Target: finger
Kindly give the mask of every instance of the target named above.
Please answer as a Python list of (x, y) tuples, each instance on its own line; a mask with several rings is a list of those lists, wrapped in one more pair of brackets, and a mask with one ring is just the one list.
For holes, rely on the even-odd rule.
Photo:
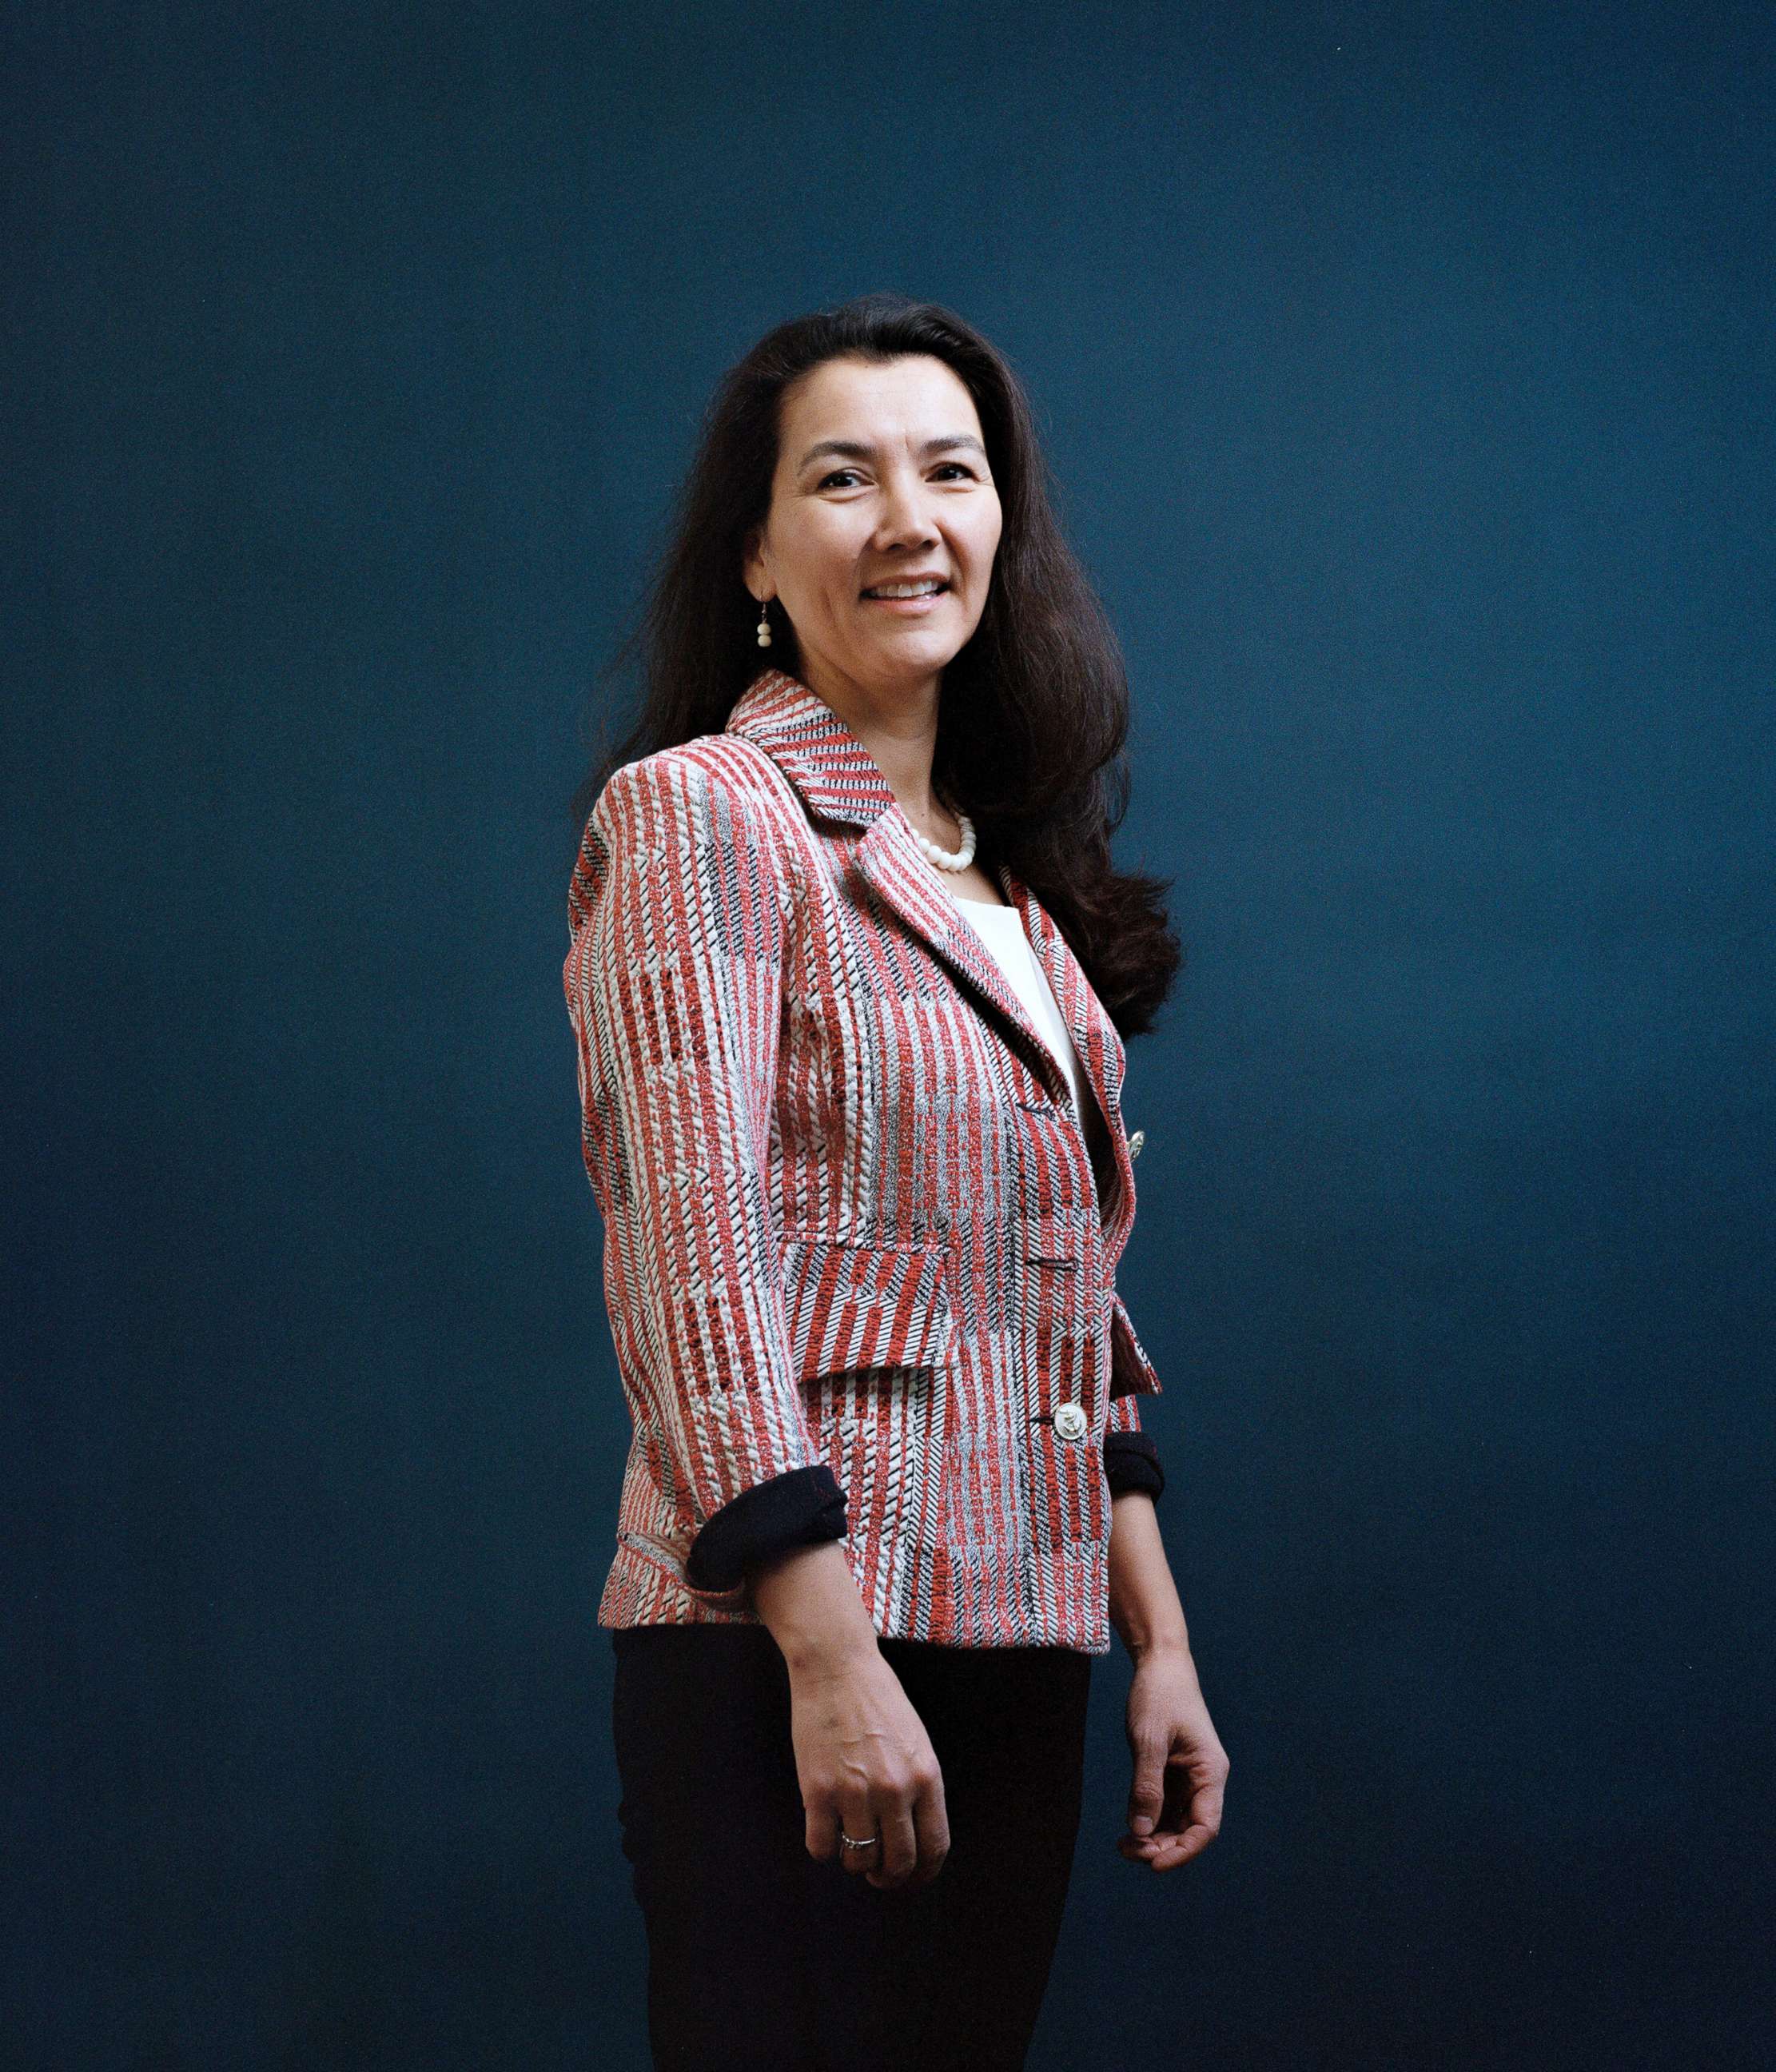
[(1157, 1827), (1164, 1808), (1164, 1774), (1166, 1742), (1157, 1737), (1142, 1735), (1133, 1740), (1134, 1766), (1127, 1808), (1129, 1832), (1137, 1838), (1148, 1835)]
[(1170, 1869), (1198, 1856), (1218, 1836), (1222, 1822), (1224, 1791), (1222, 1782), (1212, 1778), (1197, 1782), (1186, 1808), (1174, 1819), (1171, 1815), (1148, 1841), (1148, 1861), (1157, 1869)]
[(847, 1803), (841, 1802), (838, 1854), (843, 1868), (851, 1876), (860, 1877), (878, 1867), (882, 1855), (879, 1840), (871, 1848), (851, 1847), (844, 1839), (849, 1836), (853, 1842), (878, 1836), (878, 1818), (867, 1801)]
[(927, 1885), (937, 1877), (948, 1856), (951, 1841), (944, 1786), (940, 1777), (928, 1790), (922, 1793), (915, 1803), (912, 1814), (917, 1837), (919, 1860), (913, 1882)]
[(887, 1806), (879, 1810), (877, 1820), (882, 1843), (876, 1852), (853, 1852), (865, 1858), (868, 1881), (881, 1889), (891, 1889), (905, 1883), (916, 1867), (918, 1860), (917, 1839), (910, 1805)]
[(829, 1860), (840, 1853), (839, 1836), (840, 1823), (837, 1810), (829, 1805), (808, 1805), (805, 1809), (804, 1839), (808, 1854), (817, 1860)]
[(1149, 1867), (1157, 1871), (1174, 1869), (1199, 1856), (1215, 1838), (1215, 1830), (1194, 1824), (1178, 1835), (1164, 1835), (1151, 1848), (1146, 1859)]
[(1169, 1867), (1174, 1863), (1185, 1861), (1198, 1853), (1213, 1837), (1213, 1832), (1205, 1827), (1193, 1826), (1179, 1831), (1157, 1829), (1153, 1835), (1138, 1839), (1124, 1836), (1118, 1842), (1119, 1851), (1128, 1860), (1154, 1867)]
[(1130, 1832), (1137, 1844), (1137, 1853), (1142, 1858), (1149, 1858), (1157, 1849), (1174, 1844), (1191, 1819), (1191, 1795), (1194, 1787), (1187, 1757), (1176, 1753), (1167, 1759), (1161, 1774), (1161, 1804), (1150, 1827), (1143, 1831), (1131, 1820)]
[(1224, 1807), (1225, 1769), (1215, 1773), (1184, 1779), (1182, 1789), (1189, 1796), (1174, 1825), (1189, 1835), (1202, 1831), (1206, 1839), (1197, 1845), (1198, 1848), (1215, 1838), (1221, 1827)]

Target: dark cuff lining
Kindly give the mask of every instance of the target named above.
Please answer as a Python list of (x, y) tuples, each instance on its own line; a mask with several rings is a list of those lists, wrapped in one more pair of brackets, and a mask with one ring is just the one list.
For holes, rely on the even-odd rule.
[(1112, 1494), (1128, 1490), (1145, 1490), (1157, 1499), (1165, 1487), (1165, 1476), (1154, 1440), (1145, 1432), (1106, 1433), (1103, 1444), (1106, 1474)]
[(820, 1462), (782, 1474), (749, 1488), (712, 1515), (703, 1525), (687, 1553), (685, 1577), (696, 1589), (730, 1590), (744, 1581), (748, 1567), (766, 1556), (796, 1546), (841, 1538), (846, 1531), (845, 1497), (829, 1466)]

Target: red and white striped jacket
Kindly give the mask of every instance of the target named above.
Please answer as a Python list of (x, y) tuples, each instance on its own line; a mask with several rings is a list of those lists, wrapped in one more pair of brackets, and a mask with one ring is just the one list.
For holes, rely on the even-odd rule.
[(1164, 1486), (1137, 1400), (1161, 1389), (1113, 1284), (1136, 1210), (1131, 1156), (1120, 1112), (1124, 1047), (1074, 955), (1031, 890), (1005, 865), (998, 871), (1071, 1030), (1094, 1112), (1076, 1120), (1065, 1074), (993, 957), (927, 861), (878, 764), (852, 728), (800, 680), (767, 667), (739, 698), (723, 729), (618, 768), (591, 811), (572, 878), (564, 985), (577, 1042), (584, 1160), (605, 1225), (604, 1294), (634, 1434), (619, 1495), (616, 1552), (598, 1608), (600, 1626), (760, 1622), (748, 1598), (747, 1563), (774, 1546), (838, 1536), (878, 1634), (966, 1646), (1040, 1643), (1106, 1653), (1112, 1483)]

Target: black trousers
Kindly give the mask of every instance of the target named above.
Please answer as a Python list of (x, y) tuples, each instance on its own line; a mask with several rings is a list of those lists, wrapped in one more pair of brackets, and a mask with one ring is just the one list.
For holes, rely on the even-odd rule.
[(656, 2072), (1014, 2072), (1023, 2066), (1049, 1975), (1067, 1893), (1079, 1819), (1091, 1655), (1055, 1647), (953, 1648), (892, 1638), (878, 1641), (926, 1727), (943, 1774), (952, 1848), (935, 1881), (890, 1891), (808, 1853), (792, 1742), (788, 1672), (775, 1641), (763, 1626), (650, 1626), (615, 1630), (614, 1723), (623, 1845), (647, 1928), (648, 2025)]

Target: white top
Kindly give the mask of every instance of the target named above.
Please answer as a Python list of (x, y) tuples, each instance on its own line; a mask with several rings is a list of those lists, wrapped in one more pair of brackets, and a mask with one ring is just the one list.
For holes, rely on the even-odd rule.
[(1071, 1087), (1074, 1112), (1083, 1118), (1084, 1108), (1081, 1070), (1076, 1050), (1048, 980), (1028, 941), (1018, 909), (952, 895), (952, 899), (984, 941), (1065, 1071)]

